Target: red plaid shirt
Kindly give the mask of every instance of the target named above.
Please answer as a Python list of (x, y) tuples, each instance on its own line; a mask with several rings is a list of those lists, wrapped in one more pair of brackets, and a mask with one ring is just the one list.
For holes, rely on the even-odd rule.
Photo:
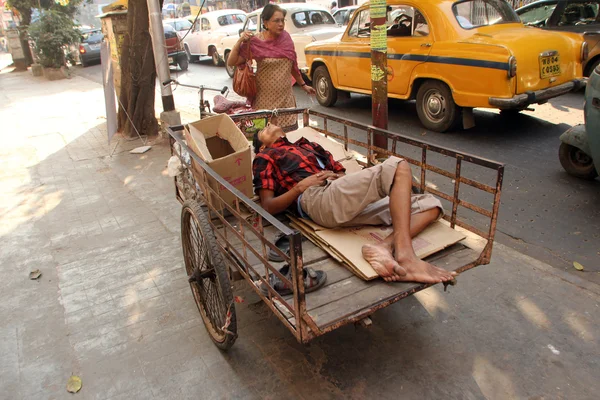
[[(338, 162), (334, 160), (332, 155), (318, 144), (301, 138), (293, 144), (283, 137), (278, 139), (273, 145), (259, 152), (253, 162), (253, 183), (256, 193), (261, 189), (266, 189), (274, 191), (276, 196), (283, 194), (292, 189), (300, 181), (319, 172), (324, 169), (336, 172), (345, 172), (345, 168)], [(324, 166), (322, 169), (317, 160), (317, 155)]]

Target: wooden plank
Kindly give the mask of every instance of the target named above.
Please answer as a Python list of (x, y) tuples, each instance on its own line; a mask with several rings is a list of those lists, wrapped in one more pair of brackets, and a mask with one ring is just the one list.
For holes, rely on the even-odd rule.
[[(336, 294), (345, 296), (334, 299), (330, 296), (331, 301), (325, 304), (322, 300), (329, 296), (323, 295), (315, 302), (310, 301), (310, 294), (306, 295), (307, 301), (307, 309), (315, 304), (324, 303), (317, 308), (311, 307), (308, 312), (318, 326), (322, 328), (351, 316), (371, 307), (382, 301), (388, 300), (396, 296), (411, 290), (422, 285), (414, 283), (388, 283), (381, 280), (367, 282), (367, 287), (347, 295), (348, 290), (337, 290)], [(479, 252), (466, 247), (463, 249), (452, 253), (433, 261), (432, 264), (450, 270), (454, 270), (476, 260), (479, 256)], [(359, 285), (354, 285), (351, 288), (361, 289)]]

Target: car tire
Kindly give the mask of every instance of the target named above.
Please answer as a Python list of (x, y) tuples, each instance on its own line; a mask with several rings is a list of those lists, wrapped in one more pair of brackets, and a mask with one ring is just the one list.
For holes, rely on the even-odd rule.
[(454, 102), (450, 88), (444, 82), (433, 80), (427, 80), (419, 87), (416, 98), (417, 113), (422, 124), (426, 128), (435, 132), (444, 133), (457, 125), (461, 115), (461, 108)]
[(199, 58), (200, 57), (191, 55), (191, 53), (188, 46), (186, 45), (185, 47), (186, 57), (188, 61), (188, 65), (190, 63), (198, 62), (199, 60)]
[(593, 159), (576, 147), (562, 142), (559, 149), (559, 161), (567, 173), (578, 178), (589, 180), (595, 179), (598, 175), (593, 162)]
[(589, 77), (595, 69), (599, 66), (600, 66), (600, 58), (599, 58), (594, 61), (590, 63), (586, 66), (586, 69), (584, 75), (585, 77)]
[(187, 57), (180, 57), (177, 63), (181, 71), (187, 71), (189, 65)]
[(85, 62), (82, 58), (81, 60), (81, 64), (83, 68), (85, 68), (89, 66), (89, 63)]
[(313, 86), (316, 92), (316, 96), (317, 100), (322, 106), (329, 107), (333, 106), (337, 100), (337, 89), (333, 85), (329, 72), (325, 66), (319, 66), (315, 71), (313, 75)]
[(217, 67), (222, 65), (222, 60), (220, 56), (216, 50), (213, 50), (211, 57), (212, 57), (212, 61), (214, 66), (218, 66)]
[(225, 55), (224, 59), (225, 61), (225, 68), (227, 72), (227, 73), (232, 79), (234, 76), (236, 67), (235, 66), (231, 67), (227, 64), (230, 53), (231, 52), (226, 52)]

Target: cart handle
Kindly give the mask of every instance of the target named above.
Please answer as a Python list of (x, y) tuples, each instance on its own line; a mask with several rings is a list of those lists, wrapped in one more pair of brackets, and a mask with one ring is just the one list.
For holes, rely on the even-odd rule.
[(227, 85), (221, 88), (214, 88), (202, 85), (199, 86), (193, 85), (184, 84), (179, 82), (175, 79), (170, 78), (162, 83), (164, 87), (172, 83), (179, 86), (187, 87), (202, 90), (216, 91), (222, 93), (220, 94), (225, 94), (228, 90), (228, 89)]

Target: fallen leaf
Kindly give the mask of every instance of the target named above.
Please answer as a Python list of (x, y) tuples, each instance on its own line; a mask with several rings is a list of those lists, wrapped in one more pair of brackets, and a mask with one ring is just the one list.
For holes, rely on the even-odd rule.
[(82, 387), (82, 381), (80, 377), (78, 376), (72, 375), (69, 379), (67, 383), (67, 391), (71, 393), (77, 393)]
[(579, 271), (583, 271), (584, 269), (583, 265), (578, 262), (574, 261), (573, 264), (574, 268)]
[(34, 270), (29, 273), (29, 279), (32, 280), (37, 280), (42, 274), (40, 270), (38, 269)]
[(234, 302), (237, 303), (243, 303), (244, 301), (244, 299), (242, 297), (238, 296), (234, 296)]

